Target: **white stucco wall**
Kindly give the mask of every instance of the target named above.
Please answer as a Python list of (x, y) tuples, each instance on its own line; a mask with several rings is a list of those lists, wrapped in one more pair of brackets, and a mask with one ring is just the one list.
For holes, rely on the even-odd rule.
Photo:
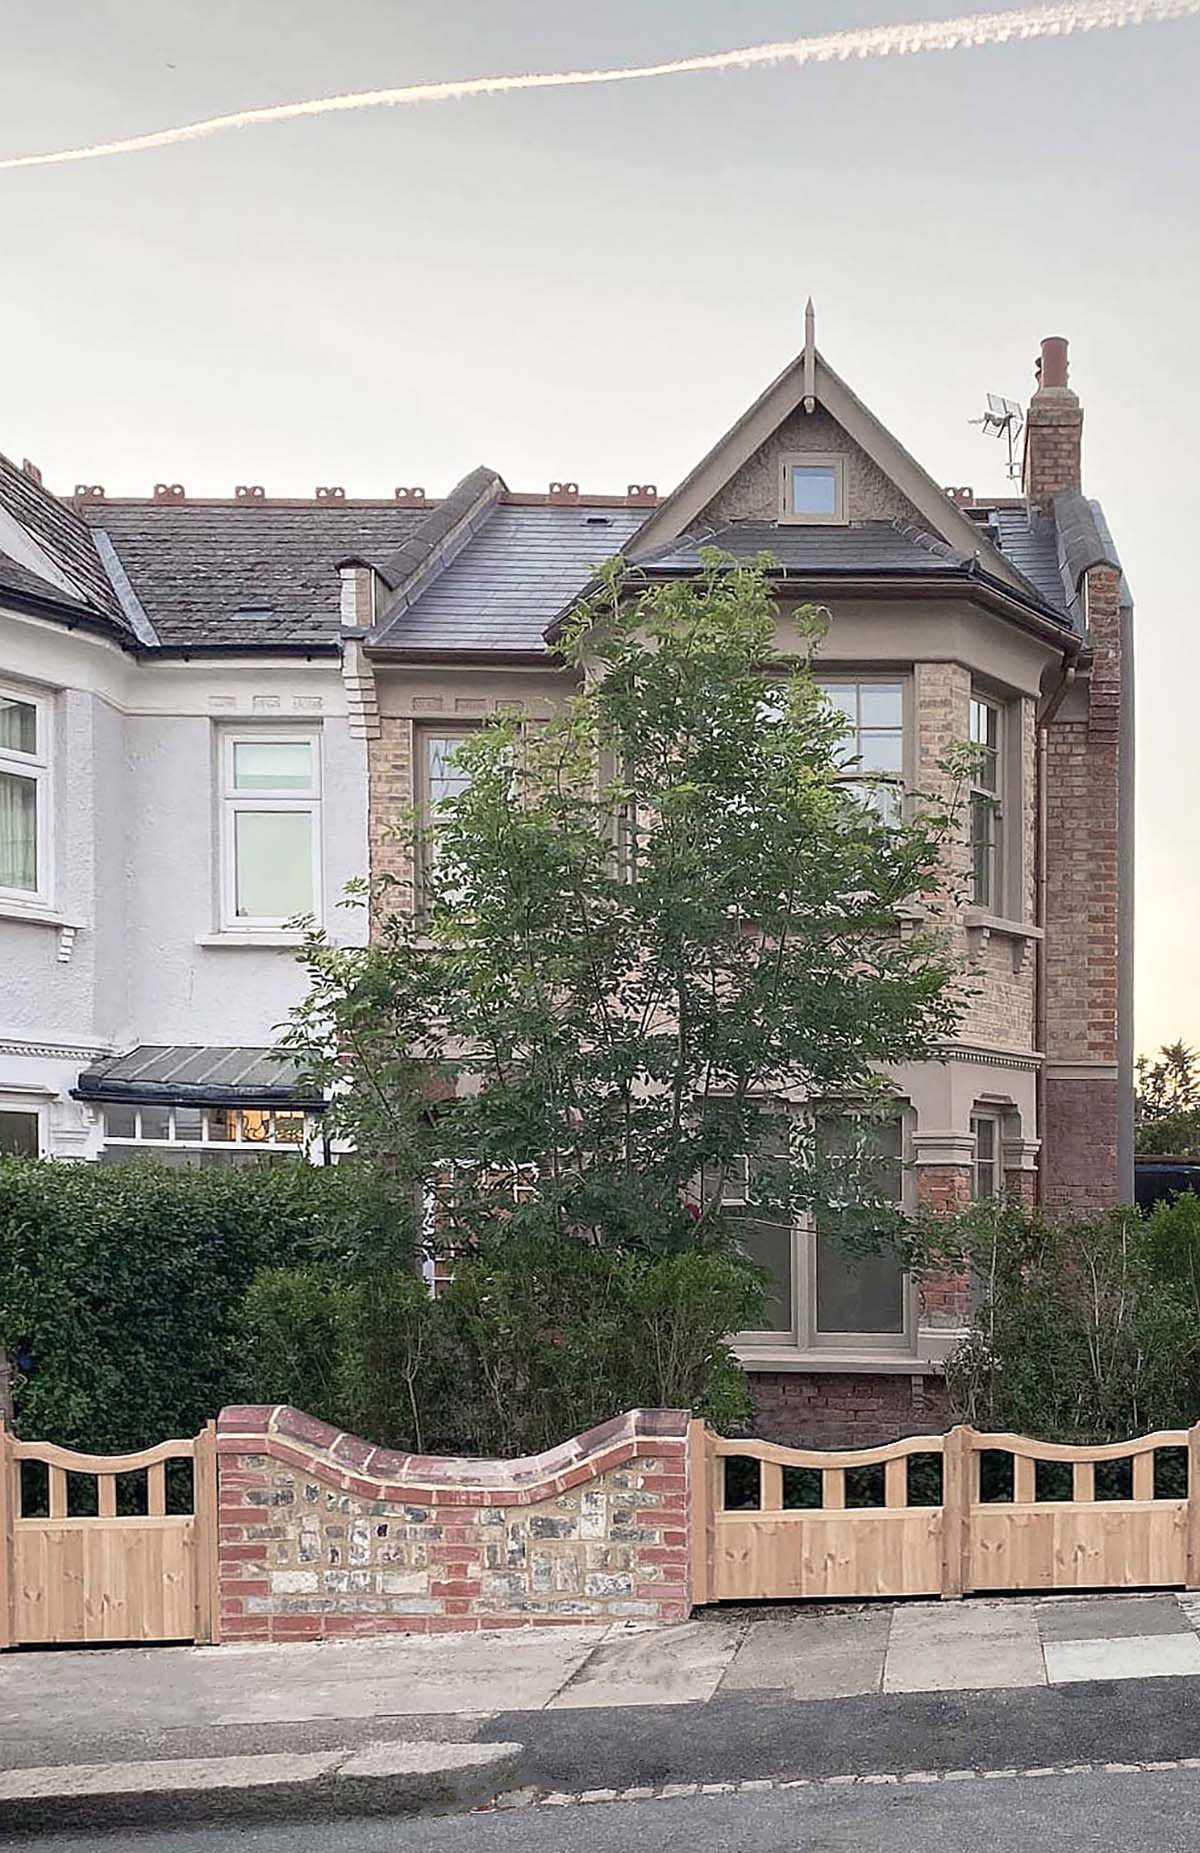
[(99, 1054), (144, 1043), (267, 1044), (304, 989), (304, 975), (290, 946), (202, 944), (219, 934), (220, 807), (217, 744), (222, 728), (297, 727), (319, 739), (321, 765), (322, 913), (334, 936), (346, 942), (366, 938), (365, 914), (336, 907), (347, 880), (367, 873), (367, 775), (365, 742), (351, 736), (339, 667), (334, 661), (135, 662), (105, 642), (0, 608), (0, 682), (46, 697), (52, 737), (53, 886), (44, 910), (0, 907), (0, 1105), (38, 1108), (46, 1149), (65, 1156), (91, 1155), (99, 1139), (90, 1114), (68, 1098), (78, 1072)]

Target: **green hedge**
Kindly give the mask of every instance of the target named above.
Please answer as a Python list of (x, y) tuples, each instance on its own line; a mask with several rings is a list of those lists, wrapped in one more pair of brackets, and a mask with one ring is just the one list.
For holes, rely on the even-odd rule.
[(0, 1159), (0, 1345), (20, 1361), (13, 1390), (16, 1427), (26, 1436), (102, 1452), (140, 1448), (171, 1435), (192, 1434), (226, 1402), (251, 1393), (237, 1317), (252, 1277), (262, 1268), (302, 1265), (315, 1257), (363, 1247), (399, 1252), (409, 1238), (404, 1203), (378, 1175), (351, 1165), (323, 1169), (298, 1163), (233, 1170), (172, 1170), (150, 1164), (120, 1166)]
[(750, 1415), (745, 1377), (728, 1347), (728, 1334), (761, 1323), (764, 1284), (759, 1270), (730, 1255), (697, 1249), (660, 1257), (593, 1248), (572, 1237), (500, 1237), (458, 1266), (442, 1298), (431, 1300), (421, 1280), (404, 1267), (376, 1267), (358, 1274), (322, 1267), (264, 1269), (251, 1284), (243, 1312), (248, 1369), (261, 1400), (297, 1402), (311, 1413), (393, 1447), (420, 1452), (511, 1456), (539, 1451), (633, 1406), (692, 1407), (725, 1429)]

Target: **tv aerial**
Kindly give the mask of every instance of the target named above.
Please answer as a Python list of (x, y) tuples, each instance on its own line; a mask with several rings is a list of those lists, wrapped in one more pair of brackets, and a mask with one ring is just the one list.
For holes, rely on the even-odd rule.
[(1021, 465), (1017, 455), (1017, 439), (1023, 427), (1024, 413), (1020, 403), (998, 395), (987, 393), (988, 409), (982, 417), (967, 421), (999, 437), (1004, 437), (1007, 442), (1008, 458), (1007, 473), (1012, 480), (1019, 480), (1021, 473)]

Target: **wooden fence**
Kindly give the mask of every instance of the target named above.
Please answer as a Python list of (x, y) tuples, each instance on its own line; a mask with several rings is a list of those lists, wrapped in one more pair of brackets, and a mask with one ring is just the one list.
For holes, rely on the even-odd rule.
[[(1158, 1432), (1119, 1444), (1071, 1447), (959, 1426), (944, 1435), (914, 1436), (876, 1448), (831, 1452), (790, 1448), (762, 1440), (720, 1438), (695, 1421), (690, 1432), (693, 1600), (698, 1604), (725, 1600), (937, 1595), (954, 1598), (968, 1592), (1200, 1587), (1200, 1429)], [(1069, 1468), (1071, 1497), (1039, 1496), (1038, 1462)], [(1097, 1464), (1129, 1463), (1116, 1497), (1097, 1497)], [(876, 1468), (865, 1503), (858, 1485), (848, 1505), (847, 1475)], [(1168, 1449), (1176, 1454), (1172, 1487), (1166, 1460), (1160, 1477), (1155, 1460)], [(926, 1483), (910, 1498), (910, 1474), (917, 1461)]]
[[(216, 1429), (211, 1422), (194, 1438), (168, 1441), (141, 1452), (118, 1456), (91, 1455), (45, 1443), (15, 1439), (0, 1423), (0, 1647), (38, 1643), (182, 1640), (210, 1643), (218, 1639)], [(191, 1462), (190, 1496), (180, 1503), (169, 1498), (168, 1462)], [(25, 1463), (39, 1463), (45, 1470), (44, 1491), (30, 1498)], [(191, 1509), (168, 1511), (177, 1502)]]

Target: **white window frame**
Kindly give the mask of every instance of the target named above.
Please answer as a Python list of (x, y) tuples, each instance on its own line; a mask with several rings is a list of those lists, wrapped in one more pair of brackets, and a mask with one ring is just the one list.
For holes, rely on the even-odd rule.
[(439, 820), (435, 813), (431, 789), (430, 752), (433, 741), (453, 740), (461, 744), (467, 742), (479, 732), (480, 723), (440, 722), (430, 718), (414, 725), (414, 796), (418, 823), (422, 834), (418, 854), (418, 899), (424, 899), (431, 871), (437, 856), (437, 835)]
[[(981, 1107), (971, 1113), (970, 1126), (973, 1143), (972, 1168), (972, 1199), (976, 1201), (1000, 1199), (1004, 1193), (1003, 1152), (1003, 1127), (1000, 1113)], [(991, 1155), (985, 1159), (980, 1152), (980, 1129), (985, 1126), (990, 1127)], [(985, 1166), (991, 1172), (991, 1189), (986, 1191), (982, 1187)]]
[[(816, 680), (822, 690), (838, 687), (898, 687), (901, 695), (900, 713), (901, 767), (895, 774), (879, 773), (862, 766), (849, 766), (839, 776), (839, 782), (849, 787), (883, 785), (893, 786), (899, 795), (899, 818), (905, 817), (912, 782), (912, 760), (914, 736), (911, 676), (904, 672), (866, 671), (851, 667), (840, 673), (824, 667)], [(844, 736), (848, 743), (852, 733), (856, 758), (860, 749), (864, 732), (892, 732), (894, 729), (863, 727), (859, 718)], [(856, 699), (856, 707), (861, 714), (861, 694)]]
[[(970, 806), (968, 818), (970, 905), (985, 914), (998, 917), (1005, 913), (1005, 830), (1006, 703), (973, 685), (970, 695), (968, 736), (973, 749), (982, 744), (973, 739), (974, 711), (977, 707), (996, 716), (995, 783), (991, 788), (981, 781), (979, 764), (972, 764), (970, 779)], [(988, 855), (988, 894), (985, 899), (976, 893), (974, 819), (976, 799), (986, 799), (991, 805), (993, 825)]]
[[(839, 453), (802, 451), (783, 454), (780, 459), (781, 476), (780, 483), (779, 520), (782, 525), (848, 525), (846, 489), (846, 457)], [(831, 470), (834, 483), (834, 512), (826, 514), (795, 512), (792, 502), (792, 470), (797, 467)]]
[(53, 891), (52, 772), (50, 729), (50, 702), (46, 697), (25, 688), (0, 683), (0, 697), (31, 707), (35, 710), (35, 751), (30, 755), (11, 748), (0, 747), (0, 771), (28, 779), (35, 784), (35, 849), (37, 880), (35, 890), (0, 885), (0, 900), (5, 906), (44, 909), (50, 905)]
[[(790, 1329), (749, 1329), (736, 1335), (735, 1349), (751, 1368), (757, 1360), (764, 1364), (777, 1355), (824, 1357), (836, 1354), (905, 1358), (915, 1355), (917, 1339), (917, 1294), (912, 1275), (904, 1274), (901, 1292), (902, 1331), (896, 1333), (822, 1332), (818, 1326), (817, 1294), (818, 1236), (811, 1218), (801, 1217), (792, 1225), (791, 1242), (792, 1320)], [(901, 1107), (899, 1115), (901, 1121), (902, 1207), (911, 1213), (915, 1202), (915, 1183), (911, 1167), (914, 1118), (911, 1108)]]
[[(311, 1161), (311, 1150), (318, 1135), (318, 1116), (303, 1107), (277, 1104), (270, 1106), (183, 1101), (173, 1102), (124, 1102), (109, 1100), (101, 1103), (103, 1146), (131, 1149), (152, 1155), (160, 1150), (245, 1151), (270, 1155), (281, 1154)], [(241, 1115), (246, 1111), (269, 1114), (271, 1138), (265, 1140), (244, 1139)], [(303, 1118), (302, 1136), (299, 1141), (275, 1139), (274, 1117), (278, 1114)], [(109, 1135), (106, 1115), (112, 1107), (132, 1111), (134, 1115), (133, 1135)], [(142, 1112), (147, 1106), (154, 1113), (166, 1112), (168, 1117), (166, 1138), (143, 1137)], [(176, 1114), (180, 1108), (200, 1111), (201, 1129), (199, 1137), (178, 1136)], [(219, 1113), (235, 1115), (235, 1139), (212, 1138), (210, 1116)]]
[(49, 1156), (49, 1109), (47, 1101), (25, 1092), (16, 1090), (9, 1092), (0, 1086), (0, 1113), (32, 1117), (36, 1123), (37, 1157)]
[[(246, 916), (237, 912), (236, 819), (240, 813), (303, 813), (310, 817), (311, 875), (311, 906), (304, 910), (319, 924), (322, 918), (322, 787), (321, 736), (319, 730), (238, 728), (223, 731), (219, 743), (221, 779), (220, 861), (221, 927), (224, 932), (240, 934), (278, 934), (287, 929), (291, 916)], [(301, 744), (310, 747), (311, 784), (304, 792), (290, 788), (238, 791), (235, 780), (235, 755), (238, 745)]]

